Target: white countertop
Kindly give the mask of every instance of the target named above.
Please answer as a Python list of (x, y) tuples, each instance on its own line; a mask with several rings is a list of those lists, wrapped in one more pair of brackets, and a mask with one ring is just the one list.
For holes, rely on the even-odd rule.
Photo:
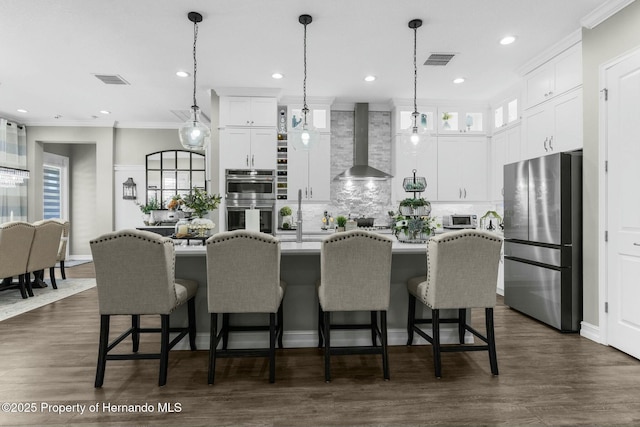
[[(283, 241), (281, 244), (281, 251), (282, 255), (316, 255), (320, 253), (321, 241), (307, 241), (300, 243), (293, 241)], [(402, 243), (394, 240), (392, 248), (392, 254), (426, 254), (426, 243), (418, 244)], [(175, 249), (176, 256), (204, 256), (206, 253), (206, 248), (202, 245), (193, 245), (185, 246), (176, 244)]]

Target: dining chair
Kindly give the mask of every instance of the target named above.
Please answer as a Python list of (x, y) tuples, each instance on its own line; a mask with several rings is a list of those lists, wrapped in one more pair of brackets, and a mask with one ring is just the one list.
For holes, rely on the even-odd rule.
[(35, 231), (28, 259), (26, 270), (27, 276), (27, 280), (30, 280), (30, 274), (33, 273), (35, 278), (32, 286), (43, 287), (47, 286), (44, 282), (44, 270), (49, 269), (49, 276), (53, 289), (57, 289), (57, 284), (55, 278), (55, 266), (61, 238), (63, 230), (63, 226), (60, 222), (50, 219), (33, 222)]
[[(172, 239), (151, 232), (136, 230), (123, 230), (104, 234), (89, 242), (95, 268), (100, 318), (100, 332), (98, 358), (95, 383), (96, 389), (103, 386), (107, 360), (159, 359), (160, 363), (158, 384), (163, 387), (167, 381), (169, 351), (188, 334), (191, 351), (196, 349), (195, 297), (199, 283), (192, 280), (175, 278), (175, 253)], [(161, 333), (160, 353), (138, 353), (141, 333)], [(114, 340), (109, 343), (110, 322), (111, 316), (131, 316), (131, 327)], [(170, 328), (170, 314), (186, 303), (187, 304), (188, 326)], [(140, 319), (142, 315), (160, 315), (161, 328), (140, 328)], [(132, 354), (109, 354), (113, 349), (130, 335), (133, 343)], [(179, 333), (171, 342), (169, 332)]]
[[(407, 285), (409, 296), (407, 331), (408, 335), (407, 345), (412, 345), (415, 332), (426, 340), (432, 345), (435, 375), (439, 379), (442, 373), (441, 352), (478, 351), (488, 351), (492, 375), (498, 375), (498, 369), (493, 316), (493, 309), (496, 303), (497, 278), (503, 238), (495, 233), (481, 230), (466, 229), (439, 234), (428, 240), (426, 253), (427, 263), (427, 274), (409, 279)], [(482, 335), (467, 322), (467, 308), (483, 308), (485, 312), (486, 335)], [(440, 326), (444, 323), (456, 323), (459, 344), (442, 345)], [(431, 310), (431, 318), (416, 318), (416, 301), (420, 302)], [(465, 344), (465, 336), (467, 331), (485, 344)], [(458, 314), (456, 318), (441, 318), (440, 314), (441, 310), (452, 310)], [(419, 327), (420, 324), (431, 324), (431, 336)]]
[(35, 230), (34, 226), (26, 222), (15, 221), (6, 223), (0, 225), (0, 278), (7, 279), (10, 285), (13, 277), (18, 276), (18, 284), (22, 298), (25, 299), (29, 296), (33, 296), (33, 292), (29, 281), (26, 277), (27, 264)]

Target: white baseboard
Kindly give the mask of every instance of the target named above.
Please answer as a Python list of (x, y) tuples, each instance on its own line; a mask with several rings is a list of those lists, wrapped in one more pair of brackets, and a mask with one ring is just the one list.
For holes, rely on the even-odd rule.
[(75, 261), (92, 261), (92, 255), (69, 255), (69, 257), (67, 258), (70, 262), (72, 260)]
[(580, 335), (595, 342), (602, 344), (605, 344), (600, 333), (600, 330), (599, 326), (593, 325), (589, 323), (582, 321), (581, 324)]
[[(230, 334), (229, 349), (252, 348), (267, 348), (269, 344), (267, 332), (234, 332)], [(349, 346), (371, 346), (371, 336), (369, 331), (365, 330), (348, 331), (342, 330), (331, 331), (331, 341), (332, 347)], [(285, 331), (283, 337), (283, 347), (288, 348), (312, 348), (318, 346), (318, 336), (316, 330), (305, 330), (303, 331)], [(441, 332), (440, 336), (442, 344), (458, 344), (457, 325), (441, 325)], [(408, 332), (404, 329), (388, 329), (388, 345), (406, 345)], [(209, 333), (199, 333), (196, 337), (196, 347), (201, 350), (209, 348)], [(173, 348), (177, 350), (189, 350), (188, 339), (184, 339)], [(413, 345), (425, 345), (429, 343), (414, 333)], [(474, 344), (474, 338), (472, 334), (467, 332), (464, 343)], [(426, 330), (430, 336), (430, 329)], [(172, 334), (171, 340), (176, 335)]]

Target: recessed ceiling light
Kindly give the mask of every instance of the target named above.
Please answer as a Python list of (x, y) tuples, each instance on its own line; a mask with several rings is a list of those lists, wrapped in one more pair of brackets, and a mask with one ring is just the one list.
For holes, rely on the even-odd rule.
[(285, 76), (283, 74), (279, 73), (273, 73), (272, 76), (273, 79), (281, 79)]
[(106, 110), (100, 110), (100, 113), (106, 115), (111, 114), (111, 112)]
[(369, 75), (364, 78), (364, 80), (367, 82), (372, 82), (376, 80), (376, 76), (370, 75)]
[(18, 112), (22, 113), (26, 113), (29, 111), (25, 109), (17, 109)]
[(188, 72), (184, 71), (177, 71), (176, 74), (179, 78), (180, 77), (184, 78), (189, 76), (190, 74)]
[(503, 45), (508, 45), (513, 43), (516, 39), (516, 37), (514, 36), (509, 35), (504, 37), (500, 40), (500, 44)]
[(455, 78), (453, 81), (454, 84), (460, 84), (466, 81), (465, 80), (465, 79), (461, 77), (457, 77), (459, 78)]

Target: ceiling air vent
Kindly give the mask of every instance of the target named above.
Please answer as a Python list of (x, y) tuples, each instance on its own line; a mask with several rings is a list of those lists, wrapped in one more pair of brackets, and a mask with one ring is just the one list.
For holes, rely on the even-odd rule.
[(104, 83), (110, 85), (128, 85), (130, 84), (119, 75), (94, 74), (94, 76), (100, 80)]
[(425, 62), (424, 65), (431, 66), (445, 66), (454, 58), (455, 54), (453, 53), (432, 53)]

